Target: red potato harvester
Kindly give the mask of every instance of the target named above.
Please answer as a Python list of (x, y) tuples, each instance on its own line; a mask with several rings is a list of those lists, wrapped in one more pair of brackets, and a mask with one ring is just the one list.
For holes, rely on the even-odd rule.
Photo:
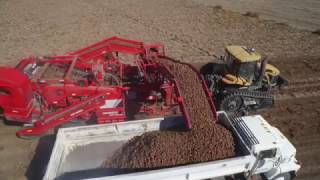
[(156, 63), (155, 59), (165, 56), (164, 48), (162, 44), (146, 45), (140, 42), (113, 37), (62, 56), (30, 57), (22, 60), (15, 68), (7, 67), (0, 67), (0, 112), (7, 122), (19, 122), (25, 125), (17, 132), (18, 136), (24, 138), (36, 137), (47, 133), (50, 129), (54, 129), (69, 124), (86, 124), (95, 123), (99, 124), (125, 121), (145, 117), (167, 116), (183, 114), (186, 118), (188, 128), (191, 128), (190, 119), (175, 79), (167, 68)]

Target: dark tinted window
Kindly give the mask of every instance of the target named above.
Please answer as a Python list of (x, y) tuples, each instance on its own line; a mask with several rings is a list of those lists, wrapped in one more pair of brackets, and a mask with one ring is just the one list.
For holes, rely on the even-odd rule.
[(269, 149), (271, 150), (267, 150), (260, 152), (261, 159), (262, 158), (272, 158), (276, 156), (276, 151), (277, 153), (276, 149)]
[(239, 65), (238, 74), (239, 76), (243, 77), (248, 80), (253, 80), (254, 75), (256, 70), (256, 62), (249, 62), (245, 63), (241, 63), (240, 67)]

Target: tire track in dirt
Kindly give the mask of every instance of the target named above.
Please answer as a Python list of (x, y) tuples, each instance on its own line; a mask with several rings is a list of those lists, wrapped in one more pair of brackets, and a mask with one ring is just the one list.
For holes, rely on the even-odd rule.
[(320, 82), (320, 77), (311, 77), (307, 78), (299, 79), (294, 79), (290, 80), (290, 82), (289, 86), (295, 86), (303, 84), (312, 83), (316, 83)]
[(320, 110), (317, 108), (320, 107), (320, 99), (319, 94), (315, 97), (305, 97), (285, 99), (276, 102), (274, 107), (262, 113), (265, 118), (272, 124), (280, 129), (294, 144), (297, 149), (297, 159), (302, 163), (302, 167), (298, 174), (297, 179), (319, 179), (320, 175), (320, 164), (319, 166), (320, 158), (320, 114)]
[(319, 97), (320, 95), (320, 85), (315, 85), (313, 86), (307, 86), (289, 89), (284, 91), (280, 91), (280, 92), (274, 95), (275, 100), (287, 100), (297, 98), (317, 97)]
[(276, 100), (286, 100), (294, 98), (316, 97), (320, 96), (320, 79), (319, 75), (320, 69), (320, 62), (319, 58), (312, 58), (304, 57), (302, 58), (294, 58), (290, 60), (293, 61), (289, 63), (288, 60), (277, 62), (276, 66), (279, 68), (284, 77), (288, 80), (289, 84), (283, 87), (278, 91), (274, 92), (274, 96)]

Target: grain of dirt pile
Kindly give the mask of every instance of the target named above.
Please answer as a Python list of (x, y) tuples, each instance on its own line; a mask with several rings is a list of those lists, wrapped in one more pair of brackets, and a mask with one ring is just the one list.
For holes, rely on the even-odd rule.
[(230, 131), (225, 128), (221, 125), (214, 123), (215, 117), (210, 108), (210, 105), (198, 77), (196, 72), (186, 65), (169, 61), (164, 59), (160, 59), (159, 62), (168, 67), (174, 75), (181, 89), (190, 117), (192, 125), (192, 130), (187, 132), (165, 131), (159, 131), (149, 132), (135, 137), (121, 147), (112, 158), (107, 160), (102, 167), (113, 168), (138, 169), (159, 168), (187, 164), (211, 161), (235, 156), (235, 142)]

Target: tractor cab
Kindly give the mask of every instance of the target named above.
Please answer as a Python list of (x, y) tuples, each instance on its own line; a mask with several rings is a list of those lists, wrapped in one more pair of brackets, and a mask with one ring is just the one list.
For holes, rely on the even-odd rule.
[(209, 89), (215, 94), (214, 101), (218, 109), (233, 114), (243, 114), (247, 112), (250, 112), (273, 106), (273, 98), (269, 93), (272, 88), (279, 88), (287, 83), (280, 75), (280, 71), (272, 65), (267, 63), (267, 59), (262, 57), (260, 54), (253, 49), (242, 46), (235, 46), (233, 45), (225, 47), (226, 55), (220, 59), (224, 61), (223, 63), (209, 63), (201, 68), (201, 71), (205, 78)]
[[(227, 79), (238, 79), (238, 80), (237, 84), (247, 86), (251, 85), (251, 84), (255, 77), (258, 69), (258, 64), (260, 64), (261, 56), (259, 53), (255, 52), (255, 50), (254, 49), (250, 49), (242, 46), (227, 46), (226, 49), (226, 54), (225, 58), (226, 64), (226, 69), (228, 73), (226, 75)], [(236, 77), (234, 78), (230, 77), (232, 76)]]
[(244, 46), (226, 46), (226, 55), (224, 60), (226, 61), (226, 72), (223, 78), (223, 82), (227, 84), (237, 85), (244, 86), (251, 86), (255, 85), (260, 87), (263, 83), (264, 84), (272, 86), (278, 84), (278, 78), (280, 71), (275, 67), (270, 64), (267, 64), (267, 60), (265, 59), (262, 60), (262, 56), (252, 48), (248, 48)]

